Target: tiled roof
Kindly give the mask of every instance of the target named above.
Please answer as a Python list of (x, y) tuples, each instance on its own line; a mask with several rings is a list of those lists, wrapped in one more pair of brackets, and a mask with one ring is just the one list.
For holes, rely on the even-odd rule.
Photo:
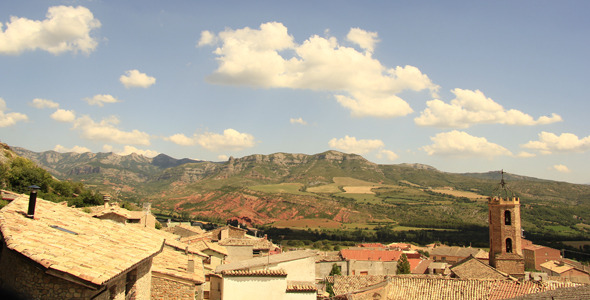
[[(178, 251), (172, 248), (165, 247), (163, 251), (154, 258), (152, 271), (158, 273), (169, 275), (198, 283), (202, 283), (205, 281), (202, 261), (200, 257), (192, 257), (192, 255), (188, 255), (183, 252)], [(194, 259), (194, 272), (188, 272), (188, 262), (189, 258)]]
[(317, 288), (314, 282), (306, 282), (292, 281), (288, 281), (287, 284), (287, 292), (317, 292)]
[(273, 270), (268, 269), (264, 270), (251, 270), (253, 271), (245, 270), (225, 270), (221, 272), (223, 276), (256, 276), (273, 277), (277, 276), (282, 277), (287, 275), (286, 271), (281, 269), (277, 270)]
[(370, 250), (369, 249), (363, 250), (359, 250), (345, 249), (340, 252), (342, 257), (346, 260), (351, 260), (374, 261), (398, 261), (402, 253), (401, 251), (391, 250), (376, 250), (378, 249)]
[(497, 280), (503, 280), (514, 279), (509, 276), (505, 273), (501, 272), (494, 268), (482, 262), (478, 259), (472, 256), (464, 259), (451, 268), (452, 273), (454, 273), (456, 277), (463, 279), (474, 279)]
[(254, 258), (230, 263), (221, 265), (216, 268), (216, 272), (220, 272), (228, 270), (241, 270), (269, 265), (276, 264), (284, 262), (307, 258), (316, 256), (316, 251), (308, 250), (302, 250), (300, 251), (292, 251), (279, 254), (259, 257)]
[(8, 248), (20, 253), (48, 270), (69, 274), (82, 280), (97, 285), (101, 285), (132, 268), (143, 261), (159, 253), (163, 246), (163, 239), (152, 235), (135, 227), (108, 221), (104, 221), (93, 217), (81, 211), (37, 198), (35, 220), (25, 216), (28, 209), (28, 196), (22, 195), (0, 210), (0, 230)]
[(219, 241), (219, 245), (226, 246), (252, 246), (254, 250), (267, 249), (274, 249), (275, 245), (271, 242), (266, 239), (262, 238), (227, 238)]
[(228, 255), (227, 249), (223, 246), (222, 246), (217, 243), (202, 240), (190, 244), (200, 251), (211, 250), (226, 256)]
[(540, 266), (549, 270), (553, 272), (560, 274), (575, 268), (572, 266), (566, 263), (560, 263), (559, 261), (551, 260), (553, 261), (548, 261), (541, 264)]
[[(387, 293), (385, 298), (390, 300), (405, 299), (431, 300), (434, 299), (490, 299), (506, 299), (523, 295), (541, 292), (567, 286), (575, 286), (571, 283), (551, 284), (528, 282), (478, 280), (449, 279), (436, 276), (415, 276), (402, 275), (398, 276), (334, 276), (334, 290), (337, 295), (348, 294), (354, 294), (355, 292), (369, 290), (373, 287), (379, 285), (381, 291)], [(387, 286), (383, 287), (383, 281), (387, 281)], [(357, 299), (353, 296), (348, 299)]]
[(540, 300), (552, 300), (556, 299), (567, 300), (590, 299), (590, 285), (579, 285), (581, 286), (560, 288), (544, 292), (532, 294), (511, 298), (513, 300), (527, 300), (531, 299)]
[(428, 268), (428, 267), (433, 261), (434, 260), (426, 259), (428, 260), (423, 260), (414, 268), (411, 271), (412, 274), (424, 274), (427, 272)]
[(476, 248), (466, 247), (453, 247), (444, 246), (440, 247), (436, 247), (430, 251), (430, 256), (438, 255), (445, 256), (467, 257), (471, 255), (476, 256), (479, 252), (480, 254), (480, 249)]

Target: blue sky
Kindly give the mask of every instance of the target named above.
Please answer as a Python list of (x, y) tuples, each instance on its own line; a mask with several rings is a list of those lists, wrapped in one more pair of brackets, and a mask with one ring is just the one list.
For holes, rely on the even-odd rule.
[(230, 157), (281, 152), (313, 154), (332, 149), (360, 155), (379, 164), (424, 163), (448, 172), (483, 172), (503, 169), (510, 173), (577, 183), (590, 183), (590, 130), (588, 93), (590, 61), (589, 1), (149, 1), (68, 1), (0, 1), (0, 141), (35, 151), (140, 153), (150, 157), (162, 153), (175, 157), (222, 161)]

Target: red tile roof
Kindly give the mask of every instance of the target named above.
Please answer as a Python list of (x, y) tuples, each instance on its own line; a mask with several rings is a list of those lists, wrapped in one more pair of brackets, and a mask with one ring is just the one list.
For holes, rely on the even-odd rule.
[(221, 272), (223, 276), (246, 276), (250, 277), (254, 276), (273, 277), (280, 277), (287, 276), (287, 275), (286, 271), (281, 269), (275, 270), (265, 269), (267, 270), (251, 270), (253, 271), (245, 270), (225, 270)]
[(369, 249), (365, 250), (357, 250), (345, 249), (340, 252), (342, 257), (346, 260), (351, 260), (374, 261), (398, 261), (402, 253), (401, 251), (391, 250)]

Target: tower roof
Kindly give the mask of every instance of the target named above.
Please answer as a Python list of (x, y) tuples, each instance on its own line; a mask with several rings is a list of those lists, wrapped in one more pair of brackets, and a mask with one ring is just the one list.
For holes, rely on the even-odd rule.
[(504, 175), (505, 173), (502, 168), (501, 172), (500, 170), (501, 176), (501, 180), (497, 187), (493, 190), (491, 197), (492, 198), (497, 197), (507, 199), (511, 199), (517, 197), (516, 193), (509, 189), (504, 179)]

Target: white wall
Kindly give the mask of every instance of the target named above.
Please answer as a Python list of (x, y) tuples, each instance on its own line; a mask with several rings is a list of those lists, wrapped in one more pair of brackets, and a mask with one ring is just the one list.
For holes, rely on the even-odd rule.
[(242, 300), (279, 299), (285, 299), (285, 294), (287, 287), (287, 283), (284, 277), (232, 277), (225, 276), (223, 282), (223, 293), (222, 300), (233, 300), (238, 299)]

